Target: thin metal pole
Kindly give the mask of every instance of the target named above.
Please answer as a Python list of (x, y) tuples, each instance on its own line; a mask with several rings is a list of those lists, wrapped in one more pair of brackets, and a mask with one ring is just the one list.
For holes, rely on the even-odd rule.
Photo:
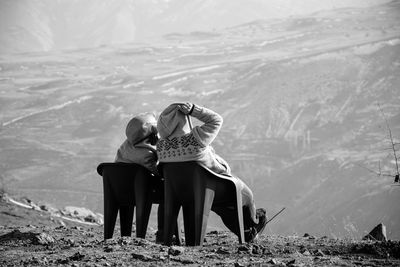
[(283, 208), (276, 214), (270, 219), (265, 223), (267, 224), (280, 214), (280, 213), (284, 211), (286, 207)]

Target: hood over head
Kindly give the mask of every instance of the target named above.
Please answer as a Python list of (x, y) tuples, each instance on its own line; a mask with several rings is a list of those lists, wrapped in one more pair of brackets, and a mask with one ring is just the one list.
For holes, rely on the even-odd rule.
[(150, 113), (142, 113), (132, 118), (128, 123), (126, 129), (126, 134), (128, 141), (132, 143), (133, 144), (135, 144), (141, 141), (153, 133), (157, 134), (157, 127), (156, 129), (157, 122), (155, 117), (154, 114)]
[(160, 115), (157, 122), (157, 129), (159, 134), (161, 138), (167, 138), (171, 135), (177, 130), (182, 130), (188, 123), (187, 116), (179, 110), (178, 106), (183, 103), (176, 103), (169, 105)]

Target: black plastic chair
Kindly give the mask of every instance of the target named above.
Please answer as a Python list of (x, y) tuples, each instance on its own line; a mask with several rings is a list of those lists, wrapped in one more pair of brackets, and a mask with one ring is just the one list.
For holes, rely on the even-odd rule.
[(209, 213), (214, 207), (232, 207), (235, 211), (237, 222), (238, 235), (240, 244), (244, 242), (244, 231), (243, 216), (242, 197), (241, 193), (242, 185), (229, 177), (217, 174), (195, 162), (177, 162), (165, 163), (159, 164), (165, 180), (165, 204), (164, 239), (165, 245), (170, 245), (172, 240), (173, 232), (176, 226), (177, 218), (181, 206), (183, 213), (185, 238), (187, 246), (202, 246), (206, 230)]
[(118, 212), (120, 215), (120, 224), (121, 236), (131, 236), (133, 219), (134, 208), (136, 207), (136, 237), (145, 238), (151, 209), (153, 203), (159, 203), (163, 201), (163, 192), (157, 189), (157, 178), (151, 175), (147, 169), (137, 164), (131, 163), (101, 163), (97, 168), (97, 173), (103, 177), (104, 207), (104, 239), (112, 238)]

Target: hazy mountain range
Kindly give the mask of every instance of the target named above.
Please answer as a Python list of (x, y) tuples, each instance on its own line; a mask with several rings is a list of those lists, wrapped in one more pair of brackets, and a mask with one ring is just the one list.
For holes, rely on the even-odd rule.
[[(234, 172), (245, 180), (254, 191), (257, 206), (265, 206), (271, 215), (284, 207), (288, 208), (269, 227), (266, 233), (290, 234), (307, 232), (319, 235), (361, 237), (380, 222), (386, 224), (389, 238), (400, 239), (400, 186), (394, 186), (392, 177), (375, 175), (372, 171), (394, 174), (395, 167), (389, 146), (384, 118), (378, 107), (379, 103), (398, 143), (400, 136), (400, 3), (395, 1), (376, 6), (352, 7), (322, 11), (305, 16), (262, 19), (222, 29), (168, 34), (152, 43), (132, 43), (86, 49), (0, 55), (0, 158), (1, 184), (7, 191), (59, 206), (83, 206), (102, 212), (102, 182), (95, 170), (98, 163), (113, 160), (117, 148), (124, 140), (125, 125), (133, 114), (146, 111), (159, 112), (171, 102), (189, 101), (212, 108), (224, 116), (224, 126), (213, 147), (232, 165)], [(15, 34), (14, 46), (17, 52), (23, 45)], [(99, 33), (109, 26), (116, 24), (99, 24)], [(176, 1), (168, 1), (159, 6), (167, 8)], [(41, 42), (37, 42), (39, 50), (44, 50)], [(48, 50), (59, 45), (49, 43)], [(210, 5), (213, 1), (200, 1)]]
[(152, 38), (173, 32), (186, 33), (194, 31), (205, 31), (218, 30), (261, 19), (268, 19), (310, 14), (317, 11), (356, 6), (360, 7), (373, 6), (379, 3), (389, 2), (389, 0), (308, 0), (299, 1), (285, 0), (190, 0), (57, 0), (1, 0), (0, 5), (0, 53), (35, 51), (47, 51), (57, 49), (71, 49), (93, 47), (104, 45), (127, 43), (135, 41), (149, 41), (153, 43)]

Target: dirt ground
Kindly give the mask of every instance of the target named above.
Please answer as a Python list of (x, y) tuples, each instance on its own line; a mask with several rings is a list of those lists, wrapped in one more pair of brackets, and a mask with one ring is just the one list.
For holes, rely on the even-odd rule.
[[(56, 266), (60, 265), (77, 266), (251, 266), (400, 266), (400, 241), (381, 242), (367, 241), (359, 241), (348, 239), (333, 239), (326, 237), (316, 237), (306, 234), (302, 236), (271, 236), (263, 235), (255, 242), (251, 244), (239, 244), (236, 237), (229, 232), (213, 231), (208, 233), (203, 247), (165, 246), (155, 243), (155, 229), (149, 229), (146, 240), (132, 237), (120, 237), (118, 226), (115, 230), (114, 238), (103, 242), (103, 226), (87, 225), (75, 222), (63, 221), (46, 213), (28, 209), (0, 201), (0, 266)], [(136, 236), (134, 230), (131, 236)]]

